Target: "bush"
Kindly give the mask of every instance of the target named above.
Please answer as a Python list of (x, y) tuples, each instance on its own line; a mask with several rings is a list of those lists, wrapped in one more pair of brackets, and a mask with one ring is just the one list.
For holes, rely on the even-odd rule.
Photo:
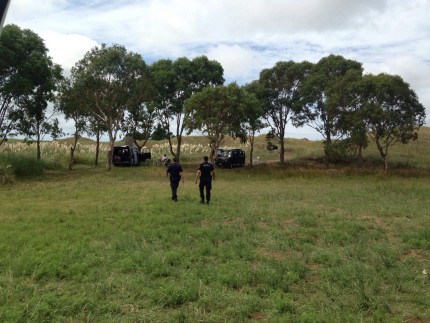
[(20, 158), (15, 158), (15, 160), (11, 163), (15, 176), (20, 177), (34, 176), (41, 175), (43, 174), (45, 167), (44, 163), (42, 161), (38, 161), (33, 158), (27, 157), (18, 157)]
[(354, 158), (356, 153), (356, 149), (357, 145), (349, 139), (345, 139), (343, 140), (339, 140), (330, 142), (324, 141), (324, 144), (326, 156), (330, 162), (338, 163), (341, 162), (347, 162)]
[(45, 163), (42, 161), (38, 161), (33, 157), (22, 155), (18, 156), (14, 155), (6, 155), (5, 160), (8, 166), (7, 170), (4, 170), (3, 173), (6, 172), (10, 174), (14, 174), (17, 177), (22, 177), (38, 175), (42, 175), (46, 167)]

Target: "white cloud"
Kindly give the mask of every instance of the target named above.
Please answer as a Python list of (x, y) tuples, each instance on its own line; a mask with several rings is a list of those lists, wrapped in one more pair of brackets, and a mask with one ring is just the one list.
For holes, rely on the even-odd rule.
[(70, 70), (71, 67), (84, 56), (87, 51), (94, 47), (98, 45), (95, 41), (83, 35), (71, 34), (67, 34), (67, 35), (52, 31), (50, 31), (41, 34), (45, 41), (47, 48), (49, 48), (49, 54), (52, 58), (54, 62), (61, 65), (64, 70)]
[(242, 47), (238, 45), (229, 45), (221, 44), (217, 46), (209, 48), (207, 52), (208, 58), (215, 60), (221, 63), (223, 67), (226, 80), (246, 80), (256, 75), (254, 69), (256, 64), (257, 58), (256, 53), (249, 49)]

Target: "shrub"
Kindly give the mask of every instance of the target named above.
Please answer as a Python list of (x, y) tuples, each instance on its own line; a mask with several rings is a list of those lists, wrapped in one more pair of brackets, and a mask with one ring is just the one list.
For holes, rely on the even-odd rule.
[(20, 156), (18, 157), (14, 156), (9, 158), (8, 162), (10, 163), (12, 169), (15, 176), (20, 177), (33, 176), (42, 175), (44, 171), (45, 167), (44, 162), (38, 161), (32, 157), (24, 156)]

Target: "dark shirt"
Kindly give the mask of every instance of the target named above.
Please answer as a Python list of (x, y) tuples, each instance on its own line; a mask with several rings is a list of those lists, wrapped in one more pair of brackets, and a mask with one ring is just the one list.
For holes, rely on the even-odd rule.
[(201, 174), (200, 175), (200, 180), (210, 180), (212, 179), (211, 172), (214, 171), (214, 168), (212, 164), (208, 162), (203, 162), (205, 163), (200, 164), (198, 170), (200, 170)]
[(177, 163), (172, 163), (168, 166), (167, 171), (168, 175), (169, 173), (170, 179), (170, 180), (179, 181), (181, 178), (180, 173), (183, 172), (181, 165)]

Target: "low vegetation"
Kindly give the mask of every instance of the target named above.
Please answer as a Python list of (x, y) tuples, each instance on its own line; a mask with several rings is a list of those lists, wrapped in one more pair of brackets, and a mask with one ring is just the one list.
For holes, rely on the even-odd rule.
[[(168, 181), (163, 167), (150, 162), (140, 167), (119, 167), (108, 173), (101, 167), (92, 166), (92, 154), (84, 149), (76, 153), (77, 165), (73, 171), (67, 171), (67, 147), (62, 153), (42, 155), (43, 172), (36, 176), (24, 176), (15, 170), (32, 166), (30, 151), (15, 152), (10, 146), (2, 146), (0, 173), (15, 178), (0, 188), (0, 322), (48, 322), (53, 321), (122, 322), (319, 321), (343, 322), (380, 321), (428, 321), (430, 317), (430, 229), (428, 216), (429, 150), (428, 127), (417, 143), (393, 148), (390, 171), (384, 171), (376, 151), (368, 148), (365, 167), (358, 168), (354, 165), (326, 165), (318, 161), (324, 154), (321, 143), (302, 139), (286, 139), (286, 166), (279, 166), (277, 152), (266, 151), (264, 137), (257, 138), (256, 155), (260, 163), (252, 168), (218, 169), (211, 205), (200, 205), (197, 188), (193, 182), (196, 166), (208, 145), (198, 137), (188, 138), (183, 145), (192, 147), (182, 155), (186, 182), (179, 187), (179, 203), (171, 202)], [(155, 159), (164, 152), (163, 142), (149, 142)], [(16, 159), (28, 166), (17, 166)], [(229, 147), (240, 146), (231, 140)]]

